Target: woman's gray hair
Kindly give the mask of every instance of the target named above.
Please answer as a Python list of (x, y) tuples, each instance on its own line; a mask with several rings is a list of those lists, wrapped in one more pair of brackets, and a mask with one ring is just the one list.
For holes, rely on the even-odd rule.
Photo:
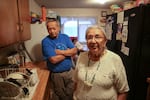
[(101, 31), (106, 39), (107, 39), (105, 30), (103, 30), (105, 29), (96, 25), (92, 25), (94, 26), (91, 26), (86, 29), (86, 33), (85, 38), (87, 38), (87, 35), (91, 29), (97, 29)]

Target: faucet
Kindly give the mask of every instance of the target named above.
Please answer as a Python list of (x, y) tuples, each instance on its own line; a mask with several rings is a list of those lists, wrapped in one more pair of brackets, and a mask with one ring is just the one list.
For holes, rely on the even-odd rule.
[(20, 59), (20, 66), (24, 67), (25, 65), (25, 54), (23, 50), (20, 52), (19, 51)]
[(26, 58), (25, 54), (24, 50), (25, 52), (23, 45), (22, 47), (23, 43), (21, 41), (18, 45), (17, 49), (19, 54), (20, 62), (20, 66), (24, 67), (25, 65), (25, 60)]

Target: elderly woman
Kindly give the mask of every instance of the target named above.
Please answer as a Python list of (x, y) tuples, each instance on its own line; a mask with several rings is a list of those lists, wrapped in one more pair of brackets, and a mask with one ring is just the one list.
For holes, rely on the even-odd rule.
[(74, 100), (126, 100), (127, 93), (129, 90), (128, 82), (127, 81), (126, 72), (124, 66), (120, 57), (116, 54), (106, 49), (106, 45), (107, 39), (105, 33), (103, 29), (97, 26), (90, 26), (86, 31), (86, 38), (87, 44), (89, 51), (81, 53), (79, 56), (76, 67), (74, 75), (74, 79), (73, 79), (76, 85), (75, 87), (74, 96)]

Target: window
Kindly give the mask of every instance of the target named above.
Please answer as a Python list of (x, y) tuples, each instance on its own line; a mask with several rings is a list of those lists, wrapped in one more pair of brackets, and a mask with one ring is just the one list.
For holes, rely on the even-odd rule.
[(86, 40), (85, 42), (85, 32), (87, 28), (88, 27), (92, 25), (93, 25), (97, 24), (97, 20), (96, 17), (61, 17), (61, 32), (68, 35), (70, 37), (77, 37), (78, 41), (83, 44), (85, 44)]

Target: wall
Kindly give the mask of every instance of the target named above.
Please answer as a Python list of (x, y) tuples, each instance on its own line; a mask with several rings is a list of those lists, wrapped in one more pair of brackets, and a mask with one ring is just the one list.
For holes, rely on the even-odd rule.
[[(28, 41), (25, 42), (26, 47), (28, 51), (29, 52), (31, 57), (33, 60), (34, 61), (38, 61), (43, 60), (41, 48), (41, 40), (47, 35), (48, 35), (45, 25), (45, 22), (42, 22), (42, 24), (37, 23), (35, 24), (31, 24), (31, 33), (32, 39)], [(58, 9), (50, 8), (52, 9), (47, 9), (48, 13), (49, 11), (53, 11), (57, 13), (58, 15), (63, 16), (93, 16), (98, 18), (98, 24), (100, 24), (99, 19), (100, 21), (101, 15), (101, 11), (105, 11), (107, 10), (109, 13), (109, 10), (107, 9), (99, 9), (85, 8), (71, 8), (67, 9), (57, 8)], [(41, 15), (41, 10), (40, 6), (38, 6), (34, 0), (29, 0), (30, 6), (30, 11), (34, 12), (40, 15)]]
[(70, 9), (64, 8), (52, 8), (50, 9), (46, 9), (49, 11), (47, 12), (52, 11), (53, 11), (57, 13), (58, 15), (63, 16), (75, 16), (73, 17), (82, 16), (87, 16), (87, 17), (91, 16), (94, 17), (92, 16), (97, 17), (98, 24), (101, 25), (102, 23), (101, 24), (99, 20), (101, 19), (101, 11), (107, 11), (108, 15), (110, 12), (110, 10), (109, 9), (105, 9), (91, 8), (68, 8)]
[[(48, 35), (45, 25), (45, 22), (42, 22), (40, 25), (37, 21), (35, 24), (31, 24), (31, 38), (32, 36), (31, 40), (26, 41), (25, 44), (26, 48), (30, 55), (33, 61), (38, 61), (43, 60), (42, 54), (41, 43), (42, 39), (46, 36)], [(30, 12), (33, 12), (39, 15), (41, 15), (41, 7), (36, 4), (34, 0), (29, 0), (30, 6)]]

